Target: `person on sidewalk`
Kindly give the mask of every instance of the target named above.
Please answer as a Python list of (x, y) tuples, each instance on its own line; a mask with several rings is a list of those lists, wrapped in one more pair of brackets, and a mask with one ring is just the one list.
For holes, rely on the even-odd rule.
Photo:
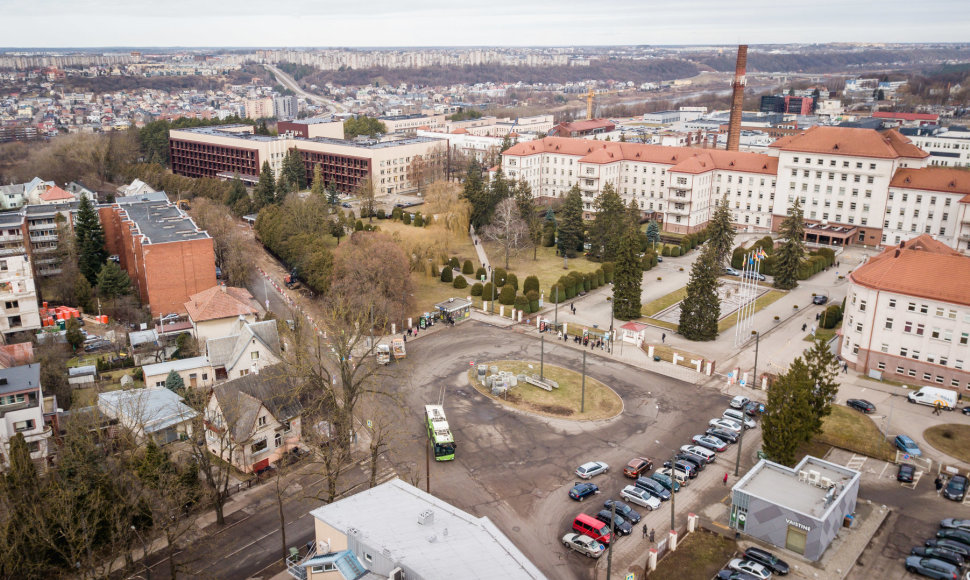
[(805, 332), (807, 328), (807, 323), (803, 323), (802, 328), (802, 332)]
[(728, 472), (725, 472), (725, 473), (723, 477), (723, 486), (726, 486), (729, 476)]
[(941, 413), (941, 406), (939, 402), (935, 402), (933, 414), (936, 415), (940, 415)]
[(848, 365), (847, 362), (843, 362), (843, 374), (847, 374)]
[(662, 333), (662, 344), (666, 343), (665, 342), (666, 334), (664, 333)]
[(940, 493), (941, 489), (942, 489), (943, 485), (942, 479), (938, 475), (934, 481), (935, 488), (937, 493)]
[(648, 527), (646, 523), (644, 523), (642, 529), (642, 535), (645, 540), (648, 536)]
[(655, 530), (653, 529), (651, 529), (649, 533), (649, 540), (651, 543), (655, 542)]

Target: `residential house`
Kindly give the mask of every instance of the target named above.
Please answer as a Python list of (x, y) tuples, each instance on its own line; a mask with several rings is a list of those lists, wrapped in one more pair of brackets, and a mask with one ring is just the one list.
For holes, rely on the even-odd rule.
[(40, 329), (41, 324), (33, 271), (28, 256), (24, 254), (13, 254), (0, 257), (0, 331), (4, 334)]
[(128, 429), (138, 442), (151, 437), (159, 445), (166, 444), (180, 438), (190, 438), (192, 434), (192, 421), (198, 414), (175, 393), (163, 387), (147, 387), (142, 389), (122, 390), (105, 392), (98, 395), (98, 407), (102, 413), (118, 421), (123, 426)]
[(128, 334), (129, 341), (132, 356), (136, 365), (159, 363), (163, 362), (168, 359), (168, 355), (177, 348), (173, 345), (167, 346), (159, 340), (158, 330), (153, 329), (147, 329), (145, 330), (133, 331)]
[(50, 456), (49, 440), (52, 434), (53, 417), (56, 410), (56, 398), (52, 396), (44, 397), (40, 380), (40, 364), (28, 364), (9, 368), (0, 369), (0, 458), (5, 466), (9, 461), (9, 439), (19, 432), (26, 438), (32, 460), (40, 462)]
[(307, 559), (297, 565), (290, 564), (291, 572), (301, 566), (308, 580), (338, 580), (361, 577), (368, 573), (383, 578), (404, 578), (419, 580), (447, 580), (459, 578), (541, 579), (545, 577), (505, 535), (486, 517), (476, 517), (399, 479), (392, 480), (313, 510), (315, 537), (314, 547)]
[(31, 195), (37, 195), (46, 191), (56, 185), (51, 181), (45, 181), (36, 176), (30, 181), (25, 183), (0, 186), (0, 209), (6, 210), (19, 208), (26, 204)]
[(249, 323), (254, 323), (260, 310), (252, 295), (244, 288), (229, 287), (220, 285), (216, 285), (190, 296), (188, 302), (184, 302), (184, 308), (188, 313), (193, 332), (200, 344), (205, 344), (209, 339), (225, 337), (238, 332), (240, 317)]
[(75, 195), (55, 185), (45, 190), (36, 189), (29, 194), (27, 203), (31, 205), (46, 205), (77, 201)]
[(145, 385), (163, 387), (170, 372), (174, 371), (181, 377), (186, 387), (194, 388), (205, 387), (211, 387), (215, 382), (215, 374), (206, 356), (199, 356), (190, 358), (173, 360), (155, 364), (144, 365), (143, 370)]
[(262, 369), (281, 362), (281, 350), (276, 320), (271, 320), (255, 323), (245, 322), (243, 317), (239, 317), (236, 334), (208, 340), (206, 344), (206, 350), (209, 361), (217, 380), (241, 377), (251, 373), (258, 373)]
[(149, 193), (154, 193), (157, 191), (140, 179), (136, 179), (128, 185), (118, 186), (117, 191), (119, 196), (140, 196)]
[(210, 452), (245, 472), (259, 471), (276, 462), (289, 450), (299, 447), (302, 432), (301, 423), (302, 406), (298, 397), (301, 381), (283, 365), (276, 365), (217, 385), (211, 392), (206, 411), (206, 443)]

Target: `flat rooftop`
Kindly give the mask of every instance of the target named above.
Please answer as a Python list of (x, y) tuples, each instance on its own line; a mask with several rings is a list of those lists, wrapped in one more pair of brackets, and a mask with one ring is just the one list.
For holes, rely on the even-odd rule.
[[(814, 457), (808, 456), (793, 469), (763, 459), (737, 483), (733, 489), (809, 516), (821, 520), (828, 508), (836, 503), (850, 483), (859, 477), (859, 472)], [(835, 487), (836, 492), (833, 500), (827, 502), (826, 497), (829, 493), (829, 488), (821, 484), (824, 479), (830, 480)], [(816, 471), (819, 479), (814, 479)]]
[[(429, 137), (413, 137), (383, 142), (373, 141), (356, 141), (323, 137), (307, 138), (291, 136), (283, 138), (289, 140), (331, 144), (346, 147), (350, 147), (368, 150), (387, 148), (418, 143), (423, 143), (442, 140)], [(200, 135), (214, 136), (248, 141), (266, 142), (281, 139), (281, 137), (268, 136), (234, 132), (225, 130), (220, 130), (220, 126), (212, 126), (183, 129), (173, 129), (173, 131), (184, 131)]]
[(127, 214), (128, 219), (135, 223), (139, 232), (147, 238), (147, 243), (156, 244), (208, 238), (207, 232), (198, 228), (192, 219), (170, 202), (150, 202), (133, 203), (121, 206), (121, 210)]

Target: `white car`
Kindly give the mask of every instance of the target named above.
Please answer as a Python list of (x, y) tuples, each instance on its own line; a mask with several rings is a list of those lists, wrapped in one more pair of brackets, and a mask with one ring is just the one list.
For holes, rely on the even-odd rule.
[(608, 472), (609, 467), (606, 463), (597, 461), (587, 462), (576, 469), (576, 475), (582, 479), (589, 479), (596, 475)]
[(732, 398), (730, 402), (730, 407), (737, 409), (742, 409), (743, 407), (750, 399), (741, 395), (739, 395)]
[(773, 575), (763, 565), (747, 559), (736, 558), (729, 562), (728, 567), (733, 570), (743, 572), (761, 580), (768, 580)]
[(632, 485), (628, 485), (621, 490), (620, 495), (625, 499), (640, 506), (645, 507), (651, 511), (658, 509), (661, 505), (661, 501), (646, 490)]
[(716, 418), (709, 421), (709, 425), (713, 427), (730, 431), (737, 434), (741, 432), (742, 428), (741, 424), (738, 423), (733, 420), (724, 418)]
[(692, 453), (704, 457), (708, 464), (714, 462), (716, 458), (716, 454), (712, 451), (706, 448), (696, 445), (683, 445), (680, 449), (685, 452)]
[(727, 409), (722, 413), (722, 417), (743, 424), (745, 428), (750, 429), (755, 428), (757, 425), (753, 419), (747, 416), (743, 411), (734, 409)]
[(569, 533), (562, 538), (563, 545), (567, 547), (591, 558), (597, 558), (601, 556), (605, 550), (605, 546), (592, 538), (583, 534)]

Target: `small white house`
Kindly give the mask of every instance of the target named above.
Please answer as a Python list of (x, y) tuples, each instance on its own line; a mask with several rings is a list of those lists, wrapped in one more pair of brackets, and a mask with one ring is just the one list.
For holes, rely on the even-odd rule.
[(98, 406), (102, 413), (117, 420), (123, 426), (130, 430), (134, 437), (140, 441), (148, 437), (152, 438), (160, 445), (168, 443), (183, 437), (189, 438), (192, 434), (192, 421), (198, 414), (183, 402), (177, 394), (163, 387), (149, 387), (142, 389), (111, 391), (99, 394), (98, 399)]
[(97, 369), (95, 365), (82, 366), (69, 368), (69, 384), (74, 385), (76, 389), (84, 385), (89, 385), (94, 383), (97, 377)]
[(632, 321), (626, 323), (619, 328), (620, 332), (620, 337), (624, 342), (633, 343), (639, 348), (646, 339), (646, 332), (648, 328), (648, 325)]

